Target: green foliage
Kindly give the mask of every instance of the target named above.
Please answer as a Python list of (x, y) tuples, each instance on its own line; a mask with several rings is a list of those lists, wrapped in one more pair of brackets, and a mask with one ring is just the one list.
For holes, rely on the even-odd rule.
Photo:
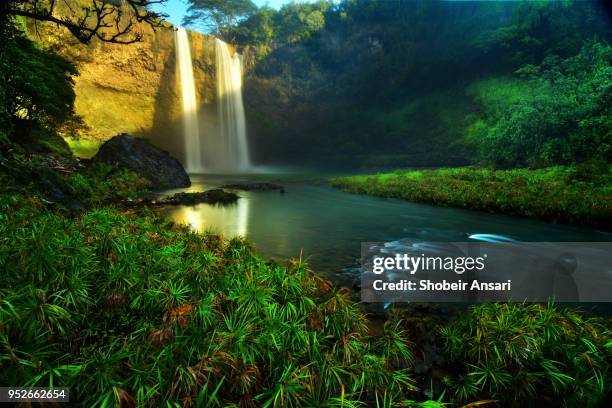
[(537, 170), (522, 169), (504, 170), (495, 170), (483, 168), (453, 168), (433, 170), (401, 170), (391, 173), (386, 173), (345, 177), (332, 179), (331, 184), (346, 191), (386, 197), (391, 197), (423, 202), (539, 218), (550, 221), (565, 222), (607, 228), (611, 228), (612, 212), (612, 176), (609, 163), (593, 161), (577, 167), (554, 167)]
[(33, 153), (48, 154), (55, 157), (70, 158), (71, 154), (69, 147), (59, 134), (55, 128), (41, 125), (31, 121), (20, 121), (17, 122), (17, 126), (14, 130), (11, 141), (19, 144), (24, 152)]
[[(66, 145), (46, 147), (42, 155), (37, 153), (38, 145), (25, 144), (12, 146), (7, 156), (0, 152), (0, 179), (3, 190), (18, 191), (31, 196), (35, 199), (42, 199), (48, 204), (55, 203), (60, 208), (69, 208), (73, 210), (103, 204), (138, 198), (149, 192), (150, 182), (130, 171), (119, 169), (105, 163), (92, 163), (85, 167), (75, 160)], [(54, 138), (46, 139), (41, 137), (38, 141), (42, 144), (64, 143), (62, 138), (51, 132)]]
[(11, 146), (8, 150), (19, 156), (21, 149), (15, 143), (21, 144), (28, 153), (45, 153), (57, 157), (66, 157), (70, 155), (68, 147), (58, 134), (58, 128), (67, 123), (76, 122), (73, 110), (75, 95), (73, 89), (72, 76), (77, 74), (75, 66), (64, 58), (50, 51), (39, 48), (21, 31), (21, 21), (14, 20), (0, 13), (0, 91), (0, 145)]
[(235, 26), (241, 21), (256, 11), (258, 9), (251, 0), (188, 0), (188, 14), (184, 18), (184, 25), (201, 25), (209, 32), (227, 41), (233, 41)]
[(475, 121), (468, 130), (468, 138), (479, 147), (482, 159), (505, 165), (536, 165), (574, 162), (599, 157), (609, 161), (612, 157), (612, 47), (606, 44), (594, 43), (584, 47), (578, 55), (562, 60), (552, 57), (547, 58), (540, 66), (527, 65), (516, 72), (525, 79), (519, 80), (491, 80), (478, 83), (471, 88), (485, 113), (485, 118)]
[[(602, 6), (596, 2), (542, 1), (522, 2), (394, 1), (351, 0), (329, 3), (287, 5), (279, 10), (261, 9), (238, 25), (236, 39), (241, 45), (255, 45), (256, 64), (245, 80), (245, 99), (255, 159), (263, 161), (285, 161), (334, 162), (344, 166), (383, 167), (397, 166), (400, 157), (409, 165), (458, 165), (486, 161), (509, 165), (546, 165), (571, 163), (609, 155), (609, 69), (604, 65), (612, 26)], [(503, 92), (519, 98), (511, 102), (503, 99)], [(498, 106), (490, 107), (490, 96)], [(594, 40), (602, 44), (597, 47), (590, 45)], [(583, 48), (582, 57), (573, 58)], [(516, 71), (516, 79), (508, 79)]]
[(105, 406), (129, 403), (144, 407), (169, 404), (212, 406), (247, 404), (274, 407), (299, 406), (358, 406), (360, 401), (371, 406), (377, 401), (404, 401), (416, 389), (408, 369), (412, 355), (401, 323), (386, 326), (384, 338), (374, 341), (368, 338), (365, 318), (347, 292), (314, 275), (300, 259), (285, 266), (262, 260), (240, 239), (225, 240), (213, 234), (201, 235), (175, 225), (147, 211), (139, 215), (121, 213), (111, 208), (91, 209), (72, 219), (46, 211), (20, 196), (2, 194), (0, 218), (12, 221), (0, 223), (0, 321), (0, 347), (0, 383), (8, 385), (67, 386), (78, 401), (87, 406)]
[(235, 31), (236, 35), (236, 41), (242, 44), (271, 46), (292, 43), (307, 40), (325, 28), (327, 15), (332, 7), (332, 2), (324, 0), (320, 0), (316, 2), (296, 2), (283, 5), (278, 11), (268, 7), (260, 8), (250, 16), (239, 24)]
[[(273, 8), (267, 7), (261, 7), (235, 29), (236, 37), (236, 41), (240, 43), (245, 43), (254, 46), (271, 44), (274, 40), (277, 34), (277, 28), (275, 19), (278, 13)], [(264, 56), (261, 54), (260, 58)]]
[(461, 369), (451, 378), (446, 378), (445, 382), (453, 390), (458, 401), (466, 402), (479, 397), (494, 398), (506, 406), (524, 407), (525, 401), (552, 398), (559, 399), (567, 406), (595, 407), (602, 403), (611, 389), (609, 362), (612, 356), (610, 347), (611, 327), (601, 319), (584, 317), (576, 310), (558, 308), (554, 305), (487, 304), (472, 307), (468, 313), (460, 317), (441, 331), (448, 357)]
[(151, 182), (128, 170), (120, 170), (106, 163), (94, 163), (81, 171), (70, 174), (66, 179), (68, 184), (72, 189), (76, 198), (88, 205), (98, 205), (104, 203), (114, 202), (118, 200), (129, 198), (134, 199), (144, 194), (151, 186)]
[(314, 3), (290, 3), (282, 7), (279, 11), (276, 20), (277, 31), (278, 33), (277, 37), (280, 42), (294, 42), (308, 39), (314, 34), (324, 29), (326, 23), (325, 19), (325, 15), (331, 7), (331, 3), (327, 1), (321, 0)]
[(537, 64), (549, 54), (559, 55), (563, 57), (568, 57), (577, 53), (583, 45), (584, 38), (609, 38), (612, 33), (612, 27), (609, 19), (605, 18), (604, 2), (548, 1), (521, 1), (512, 13), (510, 22), (502, 27), (483, 32), (473, 42), (475, 46), (484, 50), (505, 67), (528, 64)]
[(98, 140), (83, 139), (79, 138), (68, 137), (65, 140), (68, 145), (70, 149), (76, 157), (89, 159), (93, 157), (98, 151), (100, 147), (103, 142)]
[(75, 95), (72, 86), (72, 76), (76, 74), (76, 69), (70, 62), (54, 53), (39, 48), (23, 34), (19, 30), (12, 21), (7, 20), (6, 16), (1, 18), (0, 25), (0, 41), (3, 45), (0, 52), (0, 81), (2, 90), (0, 94), (0, 119), (5, 129), (10, 129), (24, 122), (34, 122), (37, 126), (54, 128), (61, 124), (72, 116)]
[[(399, 163), (394, 163), (388, 158), (379, 166), (400, 166), (404, 163), (408, 162), (416, 166), (421, 165), (439, 165), (444, 163), (465, 164), (470, 163), (471, 151), (470, 146), (463, 143), (463, 136), (468, 118), (466, 118), (464, 105), (470, 103), (462, 89), (452, 89), (442, 92), (431, 93), (413, 98), (406, 104), (395, 108), (382, 108), (374, 106), (355, 119), (356, 123), (355, 127), (360, 129), (369, 135), (378, 134), (378, 138), (374, 141), (369, 137), (360, 140), (353, 136), (362, 147), (367, 146), (370, 152), (383, 152), (390, 146), (394, 146), (396, 152), (403, 152), (403, 157)], [(363, 157), (362, 162), (368, 163), (368, 159)]]

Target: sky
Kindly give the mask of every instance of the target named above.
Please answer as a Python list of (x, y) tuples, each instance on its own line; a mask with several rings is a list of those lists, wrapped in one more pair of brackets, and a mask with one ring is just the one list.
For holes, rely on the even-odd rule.
[[(182, 19), (186, 12), (187, 8), (186, 4), (186, 0), (167, 0), (166, 5), (155, 7), (154, 9), (165, 13), (169, 15), (168, 20), (175, 25), (181, 25)], [(291, 2), (294, 0), (252, 0), (258, 6), (268, 5), (271, 7), (278, 9), (283, 5)]]

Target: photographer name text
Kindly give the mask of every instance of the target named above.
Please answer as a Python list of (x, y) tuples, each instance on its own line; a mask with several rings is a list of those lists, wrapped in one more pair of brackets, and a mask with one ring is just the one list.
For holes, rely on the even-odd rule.
[(432, 291), (430, 292), (440, 291), (511, 291), (511, 279), (504, 282), (483, 282), (476, 280), (469, 282), (465, 282), (461, 280), (453, 281), (433, 281), (426, 279), (419, 280), (418, 282), (409, 280), (401, 280), (397, 282), (387, 282), (381, 279), (373, 281), (372, 286), (375, 291)]

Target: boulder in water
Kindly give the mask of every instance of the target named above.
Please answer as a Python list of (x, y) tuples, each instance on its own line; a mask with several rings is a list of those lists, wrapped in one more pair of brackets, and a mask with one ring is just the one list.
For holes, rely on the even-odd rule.
[(266, 182), (243, 182), (239, 183), (235, 183), (222, 185), (221, 188), (246, 191), (278, 191), (281, 193), (285, 193), (285, 190), (283, 186), (278, 184)]
[(105, 162), (123, 168), (128, 169), (151, 181), (155, 188), (163, 188), (186, 187), (191, 185), (189, 177), (180, 162), (165, 151), (154, 146), (144, 139), (132, 137), (124, 133), (114, 137), (103, 144), (96, 155), (93, 159), (95, 161)]
[(201, 192), (181, 192), (161, 199), (154, 202), (155, 205), (195, 205), (200, 203), (217, 204), (221, 205), (234, 203), (238, 200), (239, 196), (234, 193), (225, 191), (222, 189), (212, 189)]

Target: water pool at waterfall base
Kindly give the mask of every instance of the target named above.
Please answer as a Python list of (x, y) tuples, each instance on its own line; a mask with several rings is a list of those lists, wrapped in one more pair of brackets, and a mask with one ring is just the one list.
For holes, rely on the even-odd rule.
[(167, 207), (163, 212), (176, 222), (189, 225), (197, 231), (214, 231), (226, 237), (243, 236), (253, 243), (257, 252), (265, 256), (282, 259), (302, 257), (308, 261), (312, 268), (326, 275), (340, 279), (359, 260), (361, 242), (408, 240), (436, 242), (455, 242), (488, 239), (526, 241), (612, 241), (612, 234), (592, 229), (544, 222), (539, 220), (410, 202), (396, 199), (387, 199), (347, 193), (327, 186), (327, 174), (276, 174), (241, 175), (191, 175), (192, 185), (186, 189), (175, 189), (159, 193), (164, 195), (182, 191), (202, 191), (228, 184), (267, 181), (282, 185), (286, 191), (283, 195), (276, 191), (236, 191), (240, 197), (236, 204), (225, 206), (202, 204), (191, 206)]

